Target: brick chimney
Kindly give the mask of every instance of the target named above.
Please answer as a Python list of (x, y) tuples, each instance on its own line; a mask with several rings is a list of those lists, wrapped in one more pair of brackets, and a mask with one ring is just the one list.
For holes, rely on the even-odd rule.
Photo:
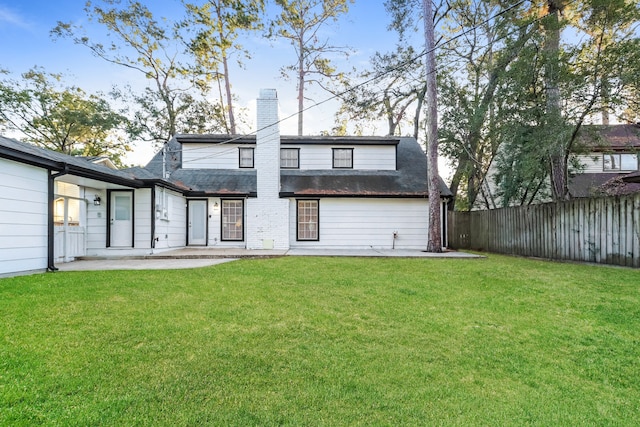
[(278, 121), (278, 101), (275, 89), (262, 89), (257, 100), (257, 129), (256, 145), (254, 155), (254, 165), (257, 175), (257, 198), (247, 199), (247, 249), (274, 249), (285, 250), (289, 249), (289, 199), (280, 199), (280, 137)]

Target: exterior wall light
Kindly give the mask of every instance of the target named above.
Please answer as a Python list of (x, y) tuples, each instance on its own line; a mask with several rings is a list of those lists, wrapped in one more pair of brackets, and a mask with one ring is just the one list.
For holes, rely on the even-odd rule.
[(93, 202), (95, 206), (100, 206), (101, 204), (101, 200), (100, 196), (96, 194), (94, 198)]

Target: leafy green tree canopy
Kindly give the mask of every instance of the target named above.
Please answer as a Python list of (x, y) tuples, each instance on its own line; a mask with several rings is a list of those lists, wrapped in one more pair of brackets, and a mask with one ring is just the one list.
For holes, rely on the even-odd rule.
[(0, 82), (0, 125), (7, 130), (18, 132), (24, 140), (48, 149), (72, 155), (96, 156), (105, 155), (109, 157), (117, 164), (121, 164), (121, 158), (130, 148), (127, 142), (129, 123), (127, 118), (113, 110), (105, 99), (95, 94), (88, 94), (77, 86), (63, 87), (62, 75), (46, 73), (37, 67), (22, 74), (22, 80), (6, 79)]

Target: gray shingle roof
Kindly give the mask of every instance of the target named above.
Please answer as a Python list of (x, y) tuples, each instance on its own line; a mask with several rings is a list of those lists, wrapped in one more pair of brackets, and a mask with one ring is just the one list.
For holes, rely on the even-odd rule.
[[(310, 197), (314, 196), (353, 197), (427, 197), (427, 162), (425, 154), (414, 138), (382, 137), (313, 137), (281, 136), (282, 145), (294, 144), (299, 145), (316, 144), (339, 145), (397, 145), (397, 170), (355, 170), (345, 169), (311, 170), (285, 169), (281, 170), (281, 195), (285, 197)], [(256, 171), (243, 169), (183, 169), (180, 164), (181, 155), (180, 151), (181, 143), (222, 143), (237, 137), (226, 135), (178, 135), (166, 144), (167, 161), (165, 170), (171, 174), (169, 180), (181, 188), (186, 188), (190, 195), (231, 196), (255, 196), (257, 189)], [(158, 153), (145, 168), (159, 177), (162, 173), (162, 153)], [(234, 140), (233, 143), (240, 144), (255, 143), (255, 136), (246, 136)], [(440, 192), (443, 197), (451, 197), (451, 192), (440, 178)]]
[[(162, 178), (162, 152), (158, 153), (144, 169), (138, 167), (122, 170), (114, 170), (102, 165), (93, 163), (85, 158), (75, 157), (41, 148), (12, 139), (0, 136), (0, 155), (53, 170), (62, 170), (66, 168), (73, 174), (134, 187), (148, 186), (150, 182), (173, 186), (188, 195), (231, 196), (251, 197), (256, 195), (257, 187), (256, 171), (244, 169), (182, 169), (181, 164), (181, 147), (180, 138), (190, 138), (184, 135), (167, 142), (167, 171), (171, 176), (166, 180)], [(347, 169), (307, 170), (286, 169), (281, 171), (281, 194), (286, 197), (324, 196), (343, 197), (427, 197), (427, 173), (426, 156), (414, 138), (374, 137), (370, 138), (350, 137), (285, 137), (282, 144), (325, 144), (338, 145), (342, 143), (353, 145), (362, 144), (376, 144), (397, 145), (397, 170), (351, 170)], [(230, 137), (226, 136), (193, 136), (190, 140), (202, 142)], [(442, 197), (451, 197), (451, 192), (440, 179), (440, 189)]]
[(136, 187), (143, 185), (131, 171), (125, 170), (115, 170), (100, 164), (94, 163), (86, 158), (80, 157), (76, 157), (42, 148), (13, 139), (0, 136), (0, 156), (45, 168), (53, 170), (60, 171), (67, 169), (70, 173), (80, 176), (99, 179), (107, 182), (111, 182)]
[(178, 186), (184, 188), (187, 193), (192, 196), (200, 195), (217, 196), (240, 196), (247, 197), (256, 195), (257, 187), (256, 170), (237, 169), (233, 170), (221, 169), (180, 169), (172, 173), (170, 180)]
[[(281, 170), (281, 194), (295, 196), (365, 197), (369, 196), (382, 197), (428, 197), (427, 174), (427, 159), (419, 144), (412, 138), (400, 138), (397, 149), (397, 170), (392, 171), (388, 170), (348, 170), (342, 169), (320, 170)], [(440, 191), (442, 197), (451, 197), (451, 192), (440, 178)]]
[(611, 196), (633, 194), (640, 192), (640, 184), (626, 179), (630, 175), (611, 173), (589, 173), (587, 174), (580, 174), (570, 178), (568, 186), (569, 192), (572, 197), (580, 198), (585, 197), (593, 197), (609, 195)]
[(637, 172), (629, 173), (622, 178), (624, 182), (640, 183), (640, 171)]
[(618, 124), (614, 125), (583, 125), (578, 136), (578, 143), (584, 147), (587, 147), (595, 151), (627, 151), (640, 149), (640, 125), (636, 124)]

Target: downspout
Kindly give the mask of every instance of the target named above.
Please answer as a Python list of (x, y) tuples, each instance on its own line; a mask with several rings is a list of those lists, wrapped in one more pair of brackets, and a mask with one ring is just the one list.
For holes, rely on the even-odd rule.
[(155, 234), (156, 222), (156, 185), (153, 185), (151, 189), (151, 251), (153, 254), (156, 244), (156, 238)]
[(55, 257), (54, 252), (54, 214), (55, 192), (55, 179), (60, 176), (68, 174), (68, 165), (65, 163), (62, 171), (57, 173), (51, 174), (51, 170), (49, 170), (48, 183), (48, 236), (48, 241), (47, 245), (48, 253), (48, 257), (47, 270), (53, 272), (57, 271), (58, 269), (55, 265), (54, 261)]

